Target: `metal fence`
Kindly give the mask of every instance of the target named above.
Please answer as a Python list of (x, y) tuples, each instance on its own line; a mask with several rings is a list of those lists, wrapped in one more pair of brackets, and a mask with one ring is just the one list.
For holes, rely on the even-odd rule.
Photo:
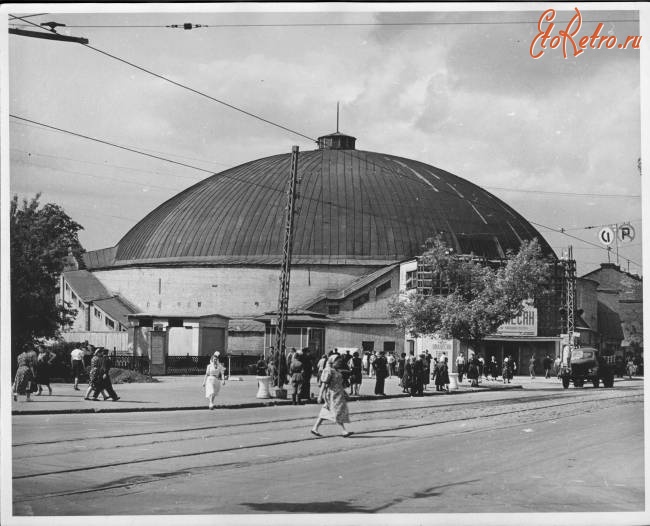
[(167, 356), (166, 361), (166, 374), (171, 375), (192, 375), (205, 374), (207, 366), (211, 359), (210, 355), (205, 356)]
[[(166, 375), (194, 375), (205, 374), (206, 369), (211, 359), (211, 355), (205, 356), (167, 356), (166, 361)], [(240, 354), (242, 355), (221, 356), (220, 360), (225, 369), (227, 374), (233, 375), (238, 374), (255, 374), (253, 367), (258, 361), (257, 356)]]
[(128, 354), (123, 354), (111, 353), (111, 359), (114, 367), (129, 370), (136, 371), (147, 376), (149, 373), (149, 360), (147, 356), (135, 356)]

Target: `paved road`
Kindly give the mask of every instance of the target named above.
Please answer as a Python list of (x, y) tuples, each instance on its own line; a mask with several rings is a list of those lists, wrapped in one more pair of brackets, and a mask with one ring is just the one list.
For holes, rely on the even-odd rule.
[(197, 412), (14, 416), (13, 421), (13, 468), (14, 514), (21, 515), (255, 514), (264, 513), (505, 513), (610, 511), (641, 512), (644, 506), (643, 431), (643, 385), (639, 382), (611, 389), (529, 389), (416, 399), (401, 398), (351, 403), (353, 437), (340, 438), (334, 425), (323, 425), (324, 438), (313, 438), (308, 432), (317, 412), (317, 406), (288, 406)]

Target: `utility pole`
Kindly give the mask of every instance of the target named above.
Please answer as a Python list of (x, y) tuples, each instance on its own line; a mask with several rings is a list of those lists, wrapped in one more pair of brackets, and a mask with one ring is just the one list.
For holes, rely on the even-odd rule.
[(576, 265), (573, 256), (572, 246), (568, 246), (568, 251), (565, 269), (566, 291), (566, 302), (567, 332), (569, 340), (569, 344), (572, 348), (574, 344), (575, 322), (575, 299), (576, 277)]
[(295, 207), (295, 202), (297, 195), (297, 186), (299, 182), (297, 175), (299, 147), (293, 145), (291, 159), (291, 169), (285, 220), (285, 235), (283, 249), (283, 256), (280, 280), (280, 287), (278, 305), (278, 320), (275, 337), (278, 360), (275, 369), (277, 380), (276, 398), (286, 398), (286, 392), (283, 388), (285, 377), (281, 372), (286, 364), (286, 335), (289, 299), (289, 293), (292, 247), (293, 243), (294, 216), (296, 212)]

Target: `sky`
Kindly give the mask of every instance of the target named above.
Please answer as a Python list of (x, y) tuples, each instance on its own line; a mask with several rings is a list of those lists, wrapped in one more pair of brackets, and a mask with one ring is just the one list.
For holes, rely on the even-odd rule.
[[(9, 27), (38, 31), (33, 25), (53, 21), (67, 25), (56, 29), (61, 34), (87, 38), (90, 45), (8, 35), (8, 91), (3, 118), (8, 120), (9, 192), (28, 199), (41, 192), (41, 202), (57, 203), (84, 228), (79, 237), (87, 251), (113, 246), (143, 217), (175, 194), (210, 175), (255, 159), (290, 151), (294, 144), (305, 150), (316, 149), (311, 139), (336, 131), (336, 106), (340, 103), (340, 131), (357, 137), (357, 148), (415, 159), (449, 171), (490, 191), (532, 222), (559, 256), (570, 244), (581, 276), (610, 261), (635, 274), (642, 274), (641, 123), (640, 49), (586, 49), (578, 57), (547, 46), (541, 58), (531, 58), (531, 45), (545, 9), (556, 8), (554, 35), (580, 10), (582, 24), (578, 36), (591, 35), (602, 21), (602, 35), (624, 42), (627, 36), (642, 36), (638, 11), (601, 4), (547, 4), (473, 6), (469, 4), (286, 5), (282, 6), (199, 4), (191, 13), (187, 5), (160, 4), (156, 10), (140, 5), (94, 8), (94, 12), (80, 13), (76, 5), (3, 6), (3, 16), (44, 13), (21, 20), (8, 20)], [(607, 250), (597, 237), (603, 226), (626, 224), (633, 226), (635, 237)], [(47, 128), (43, 124), (191, 165), (181, 166)], [(147, 73), (137, 66), (299, 133), (286, 131)], [(164, 26), (188, 22), (204, 26), (188, 30)]]

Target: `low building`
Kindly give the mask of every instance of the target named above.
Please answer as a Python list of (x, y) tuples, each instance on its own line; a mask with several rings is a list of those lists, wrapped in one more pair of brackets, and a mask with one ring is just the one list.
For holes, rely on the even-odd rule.
[(62, 338), (67, 341), (88, 341), (91, 345), (104, 347), (121, 351), (126, 351), (128, 338), (126, 332), (129, 327), (128, 316), (138, 311), (138, 308), (119, 294), (112, 293), (91, 273), (85, 270), (71, 270), (63, 273), (60, 278), (60, 287), (58, 297), (58, 301), (77, 311), (71, 326), (62, 331)]
[(602, 263), (599, 268), (585, 275), (580, 279), (588, 279), (596, 283), (598, 330), (600, 334), (602, 348), (624, 356), (630, 355), (641, 359), (643, 352), (643, 285), (642, 278), (624, 271), (617, 265), (610, 263)]

